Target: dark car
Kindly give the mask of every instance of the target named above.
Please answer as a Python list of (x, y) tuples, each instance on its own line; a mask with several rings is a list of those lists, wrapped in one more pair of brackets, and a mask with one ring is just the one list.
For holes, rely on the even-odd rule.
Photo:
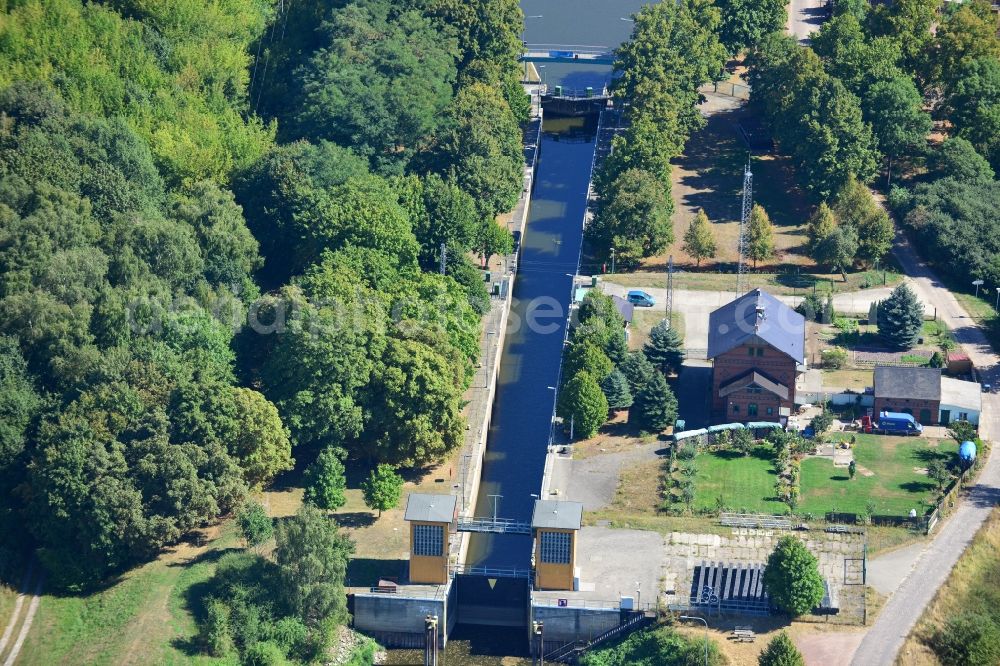
[(521, 239), (521, 231), (512, 231), (513, 241), (513, 247), (512, 254), (518, 255), (520, 249)]

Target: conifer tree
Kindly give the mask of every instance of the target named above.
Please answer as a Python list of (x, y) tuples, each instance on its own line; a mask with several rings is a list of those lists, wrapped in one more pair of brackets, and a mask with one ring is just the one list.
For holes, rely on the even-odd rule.
[(663, 373), (679, 372), (684, 358), (682, 339), (675, 328), (669, 326), (669, 322), (665, 319), (658, 323), (652, 328), (649, 338), (643, 347), (643, 351), (649, 361)]
[(879, 304), (877, 321), (879, 335), (889, 344), (898, 349), (909, 349), (915, 344), (922, 327), (924, 308), (908, 285), (904, 283), (894, 289), (889, 298)]
[(607, 400), (609, 410), (616, 410), (629, 408), (633, 403), (633, 396), (627, 379), (621, 371), (616, 369), (606, 377), (601, 384), (601, 388)]
[(667, 384), (663, 374), (655, 373), (653, 377), (636, 395), (630, 411), (629, 422), (635, 421), (641, 428), (653, 432), (659, 432), (673, 424), (677, 416), (677, 400)]

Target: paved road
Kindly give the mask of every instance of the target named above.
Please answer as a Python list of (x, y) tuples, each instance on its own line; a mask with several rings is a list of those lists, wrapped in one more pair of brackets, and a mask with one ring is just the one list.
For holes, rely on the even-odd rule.
[[(890, 598), (854, 655), (852, 663), (858, 666), (893, 664), (901, 646), (977, 531), (1000, 499), (1000, 455), (992, 455), (975, 486), (968, 493), (953, 516), (941, 528), (894, 595)], [(985, 377), (996, 381), (999, 360), (989, 346), (983, 334), (956, 300), (917, 255), (902, 232), (898, 232), (893, 250), (905, 273), (910, 276), (919, 296), (938, 308), (938, 313), (955, 333), (955, 337)], [(995, 441), (1000, 433), (1000, 395), (985, 395), (980, 432), (983, 437)]]
[(787, 31), (798, 39), (799, 43), (808, 43), (812, 33), (819, 29), (825, 17), (825, 11), (822, 6), (824, 0), (790, 0), (788, 8), (788, 18), (786, 26)]
[[(684, 335), (686, 348), (701, 349), (707, 348), (708, 332), (708, 316), (714, 310), (735, 299), (735, 292), (722, 291), (692, 290), (674, 289), (673, 309), (684, 314)], [(891, 288), (875, 288), (855, 292), (839, 293), (834, 295), (834, 306), (836, 311), (862, 314), (867, 315), (871, 302), (878, 300), (885, 300), (891, 292)], [(613, 276), (608, 276), (600, 283), (604, 292), (611, 295), (625, 296), (629, 288), (613, 282)], [(655, 310), (665, 308), (666, 288), (642, 288), (648, 293), (653, 296), (656, 302)], [(802, 301), (803, 297), (780, 295), (777, 299), (793, 307)], [(925, 308), (931, 303), (926, 301)]]

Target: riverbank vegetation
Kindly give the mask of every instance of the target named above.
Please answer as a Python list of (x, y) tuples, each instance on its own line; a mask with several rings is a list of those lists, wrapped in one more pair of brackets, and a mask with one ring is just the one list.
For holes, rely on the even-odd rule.
[[(443, 459), (463, 438), (462, 394), (478, 361), (481, 316), (490, 302), (473, 257), (505, 251), (511, 238), (495, 219), (515, 204), (522, 185), (520, 121), (527, 117), (529, 103), (518, 82), (521, 13), (514, 0), (453, 3), (443, 0), (272, 3), (255, 0), (84, 3), (80, 0), (28, 1), (2, 4), (0, 71), (0, 306), (0, 407), (6, 416), (0, 439), (0, 574), (13, 580), (33, 553), (48, 572), (47, 585), (76, 594), (113, 585), (116, 576), (243, 504), (244, 498), (299, 462), (306, 466), (322, 451), (353, 467), (420, 466)], [(234, 641), (244, 658), (259, 638)], [(305, 658), (298, 646), (277, 642), (284, 654)], [(332, 584), (342, 584), (343, 567), (331, 567)], [(447, 252), (446, 275), (438, 274), (442, 248)]]

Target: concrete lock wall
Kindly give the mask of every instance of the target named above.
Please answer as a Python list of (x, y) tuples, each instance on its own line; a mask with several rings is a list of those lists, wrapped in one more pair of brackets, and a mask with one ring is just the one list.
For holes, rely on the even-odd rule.
[(543, 631), (545, 641), (565, 643), (580, 640), (588, 640), (597, 637), (620, 624), (621, 612), (617, 609), (593, 609), (539, 606), (532, 606), (533, 621), (542, 621), (544, 626)]
[(425, 618), (428, 615), (437, 615), (439, 619), (439, 632), (441, 648), (445, 645), (449, 626), (454, 624), (453, 620), (447, 616), (446, 601), (447, 595), (437, 599), (426, 599), (374, 593), (372, 594), (356, 594), (354, 602), (354, 628), (369, 635), (386, 647), (420, 647), (424, 645)]

